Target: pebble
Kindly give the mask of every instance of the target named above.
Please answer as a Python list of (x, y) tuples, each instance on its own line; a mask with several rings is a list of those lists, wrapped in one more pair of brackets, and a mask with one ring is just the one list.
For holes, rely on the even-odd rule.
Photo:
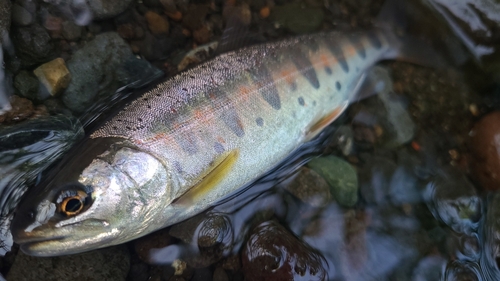
[(63, 94), (62, 99), (65, 105), (70, 109), (76, 112), (81, 113), (91, 105), (100, 94), (112, 94), (120, 86), (116, 76), (117, 71), (132, 54), (129, 46), (116, 32), (106, 32), (98, 35), (81, 49), (75, 52), (72, 57), (67, 63), (67, 67), (72, 77), (69, 86)]
[(497, 151), (500, 151), (500, 112), (496, 111), (485, 116), (473, 125), (474, 126), (470, 133), (470, 148), (472, 156), (472, 163), (471, 167), (474, 177), (478, 179), (482, 187), (483, 188), (489, 190), (498, 190), (500, 187), (500, 157)]
[(53, 49), (53, 45), (50, 37), (45, 28), (38, 24), (34, 24), (28, 27), (19, 27), (15, 29), (12, 33), (12, 40), (17, 53), (21, 58), (25, 64), (30, 65), (35, 64), (39, 62), (43, 62), (52, 53)]
[(39, 82), (37, 78), (32, 74), (25, 70), (21, 70), (14, 78), (14, 87), (17, 94), (28, 99), (33, 100), (38, 100), (41, 98), (38, 96), (39, 88)]
[(358, 181), (356, 172), (352, 166), (342, 159), (334, 156), (327, 156), (314, 159), (308, 163), (308, 166), (319, 174), (327, 181), (331, 188), (331, 192), (335, 200), (341, 205), (349, 207), (353, 206), (358, 200)]
[(86, 2), (90, 8), (92, 12), (92, 16), (94, 20), (99, 20), (111, 18), (125, 11), (129, 6), (132, 0), (87, 0)]
[(268, 18), (270, 14), (270, 8), (268, 6), (264, 6), (266, 7), (261, 8), (259, 12), (260, 16), (265, 19), (266, 18)]
[(34, 22), (33, 21), (33, 17), (30, 12), (23, 7), (13, 3), (12, 8), (12, 23), (19, 26), (25, 26), (29, 25)]
[(29, 256), (19, 252), (12, 267), (7, 276), (7, 280), (18, 281), (32, 281), (45, 280), (50, 281), (74, 279), (75, 280), (95, 280), (124, 281), (129, 270), (130, 256), (126, 246), (122, 245), (120, 246), (97, 250), (81, 254), (47, 258), (41, 258)]
[(179, 239), (185, 243), (198, 247), (198, 252), (190, 254), (184, 258), (190, 266), (196, 268), (203, 268), (211, 265), (223, 258), (232, 248), (234, 239), (232, 226), (228, 218), (222, 214), (214, 213), (203, 213), (173, 226), (170, 231), (170, 235)]
[(449, 170), (447, 171), (442, 171), (440, 175), (433, 177), (427, 186), (425, 194), (428, 207), (436, 219), (441, 221), (458, 233), (470, 235), (477, 230), (479, 221), (482, 216), (483, 204), (474, 187), (460, 171)]
[(65, 61), (61, 58), (56, 58), (56, 59), (41, 65), (33, 71), (34, 73), (52, 96), (56, 96), (62, 92), (63, 90), (67, 88), (71, 80), (71, 75), (65, 64)]
[(82, 35), (83, 27), (77, 25), (72, 21), (64, 21), (62, 24), (62, 36), (66, 39), (70, 41), (74, 41), (78, 40), (81, 36)]
[(208, 26), (203, 26), (203, 27), (197, 30), (194, 30), (192, 34), (196, 42), (200, 44), (204, 44), (209, 42), (212, 36), (212, 32), (206, 27)]
[(302, 167), (290, 183), (285, 185), (285, 189), (304, 202), (314, 207), (322, 207), (327, 205), (331, 201), (331, 197), (330, 188), (327, 182), (323, 177), (313, 170), (306, 167)]
[(169, 23), (167, 19), (160, 15), (154, 12), (150, 11), (147, 11), (145, 15), (148, 25), (149, 28), (152, 34), (155, 35), (168, 34), (169, 28)]
[(3, 41), (4, 36), (8, 34), (10, 29), (11, 19), (11, 7), (12, 5), (10, 0), (0, 0), (0, 43), (4, 42)]
[(5, 113), (0, 116), (0, 123), (6, 124), (10, 124), (19, 122), (23, 121), (27, 119), (33, 119), (42, 116), (48, 116), (47, 109), (42, 105), (35, 107), (31, 101), (27, 99), (14, 95), (10, 97), (10, 102), (12, 109)]

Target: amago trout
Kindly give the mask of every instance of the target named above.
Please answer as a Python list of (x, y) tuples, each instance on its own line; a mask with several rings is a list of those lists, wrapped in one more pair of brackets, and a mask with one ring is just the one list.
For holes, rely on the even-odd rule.
[(69, 153), (52, 174), (30, 192), (20, 205), (12, 225), (13, 237), (25, 253), (38, 256), (48, 256), (76, 253), (126, 242), (186, 219), (208, 208), (221, 198), (252, 182), (279, 163), (302, 144), (313, 137), (339, 116), (350, 103), (367, 70), (380, 60), (397, 57), (400, 44), (393, 32), (375, 29), (371, 31), (346, 34), (335, 32), (303, 36), (277, 42), (253, 46), (227, 53), (159, 84), (136, 99), (87, 137), (79, 146)]

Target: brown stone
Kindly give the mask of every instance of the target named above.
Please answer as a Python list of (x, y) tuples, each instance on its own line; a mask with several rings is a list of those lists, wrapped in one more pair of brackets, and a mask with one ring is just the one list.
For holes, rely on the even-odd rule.
[(167, 34), (168, 34), (169, 30), (169, 23), (167, 19), (160, 15), (154, 12), (150, 11), (149, 11), (145, 13), (145, 16), (150, 30), (154, 35)]
[(473, 174), (480, 182), (483, 188), (490, 190), (498, 190), (500, 186), (500, 112), (496, 111), (489, 114), (484, 117), (475, 124), (471, 132), (470, 147), (472, 155), (472, 162), (471, 169)]

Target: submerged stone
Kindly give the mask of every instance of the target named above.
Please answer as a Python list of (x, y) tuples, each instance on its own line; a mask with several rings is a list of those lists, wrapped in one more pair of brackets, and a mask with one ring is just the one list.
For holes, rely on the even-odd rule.
[(329, 185), (323, 177), (313, 170), (303, 166), (289, 184), (285, 185), (285, 189), (304, 202), (314, 207), (322, 207), (328, 204), (331, 200), (331, 195)]
[(267, 221), (254, 228), (244, 247), (242, 254), (242, 263), (245, 280), (252, 281), (272, 281), (299, 280), (328, 280), (328, 275), (325, 268), (327, 262), (322, 255), (297, 238), (278, 223), (274, 221)]
[(358, 180), (356, 171), (351, 165), (340, 158), (329, 155), (331, 156), (322, 157), (314, 159), (308, 163), (308, 166), (322, 176), (327, 181), (330, 186), (333, 197), (341, 205), (349, 207), (353, 206), (358, 201)]

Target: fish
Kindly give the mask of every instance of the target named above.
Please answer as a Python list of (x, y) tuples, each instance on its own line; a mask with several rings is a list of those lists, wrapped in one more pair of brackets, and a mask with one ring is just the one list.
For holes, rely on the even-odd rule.
[(382, 60), (395, 58), (401, 55), (402, 45), (400, 38), (389, 29), (375, 27), (371, 30), (351, 32), (334, 31), (294, 37), (279, 41), (255, 45), (225, 53), (153, 86), (112, 116), (92, 132), (63, 159), (42, 182), (31, 190), (19, 205), (14, 217), (11, 228), (14, 240), (26, 254), (37, 256), (52, 256), (72, 254), (124, 243), (192, 217), (212, 206), (221, 199), (252, 183), (305, 143), (313, 139), (327, 126), (339, 117), (356, 98), (357, 91), (366, 79), (369, 69)]

